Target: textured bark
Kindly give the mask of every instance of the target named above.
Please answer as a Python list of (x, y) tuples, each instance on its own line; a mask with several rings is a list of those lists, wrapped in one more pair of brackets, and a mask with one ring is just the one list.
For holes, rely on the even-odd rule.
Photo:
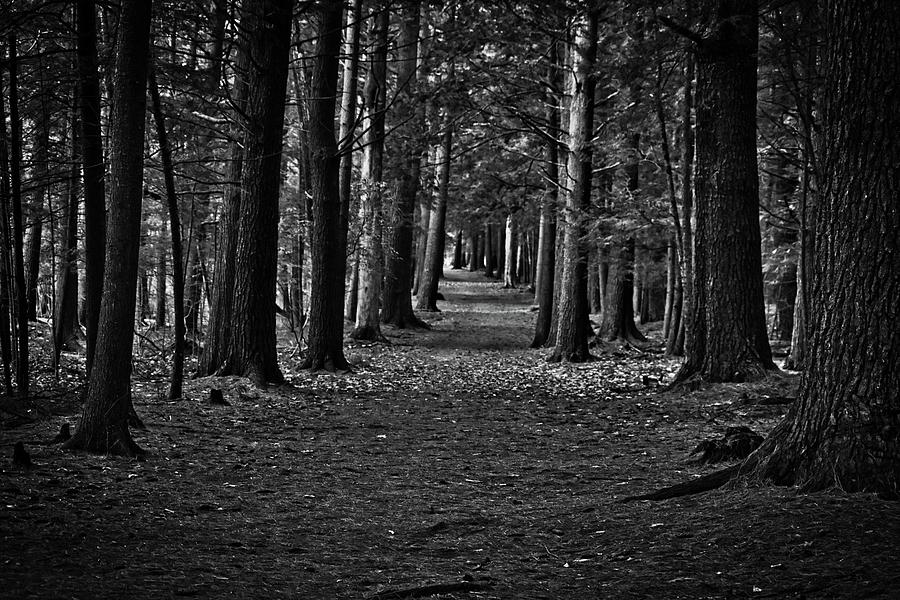
[(468, 244), (469, 250), (468, 255), (467, 270), (470, 272), (475, 272), (478, 268), (478, 232), (473, 228), (469, 230), (468, 237)]
[(84, 188), (84, 228), (85, 298), (84, 304), (86, 339), (86, 370), (89, 374), (92, 367), (103, 286), (106, 230), (105, 168), (101, 124), (101, 108), (100, 85), (97, 63), (97, 38), (95, 1), (91, 0), (77, 0), (76, 10), (77, 50), (80, 99), (79, 100)]
[(250, 37), (247, 52), (251, 67), (248, 72), (247, 131), (244, 137), (244, 158), (240, 181), (242, 193), (241, 210), (236, 224), (237, 234), (234, 252), (234, 292), (231, 311), (231, 333), (225, 358), (216, 372), (250, 377), (257, 385), (283, 382), (283, 376), (277, 362), (275, 309), (276, 297), (278, 233), (284, 112), (290, 44), (292, 0), (266, 0), (245, 4), (241, 22)]
[(104, 453), (134, 455), (143, 452), (132, 439), (128, 428), (129, 416), (133, 413), (130, 384), (137, 273), (140, 237), (143, 170), (143, 148), (151, 2), (123, 3), (120, 14), (110, 122), (110, 186), (111, 196), (102, 299), (94, 364), (89, 376), (82, 415), (76, 431), (65, 447)]
[(604, 315), (600, 335), (606, 341), (620, 340), (630, 343), (638, 343), (646, 341), (645, 336), (640, 332), (635, 324), (634, 317), (633, 293), (634, 285), (634, 252), (635, 242), (634, 238), (628, 237), (622, 244), (618, 251), (616, 259), (615, 285), (613, 293)]
[(339, 159), (334, 121), (341, 40), (342, 7), (339, 2), (320, 4), (317, 16), (318, 41), (316, 46), (310, 98), (310, 121), (309, 126), (312, 223), (310, 227), (311, 287), (307, 357), (302, 366), (308, 369), (346, 370), (350, 367), (343, 353), (343, 307), (340, 301), (344, 294), (346, 267), (346, 222), (343, 217), (339, 183)]
[(445, 221), (447, 208), (451, 154), (453, 134), (452, 121), (447, 111), (442, 120), (443, 131), (437, 157), (438, 170), (435, 203), (429, 223), (422, 277), (417, 300), (417, 310), (438, 311), (437, 302), (438, 287), (444, 256)]
[(577, 27), (573, 58), (573, 74), (569, 115), (569, 146), (567, 166), (569, 182), (564, 215), (564, 233), (561, 281), (555, 347), (548, 358), (552, 361), (582, 362), (590, 359), (588, 340), (591, 333), (587, 293), (588, 246), (584, 238), (584, 214), (590, 203), (592, 163), (592, 135), (596, 76), (594, 72), (597, 50), (598, 11), (591, 9)]
[(813, 305), (808, 366), (801, 379), (799, 395), (785, 418), (756, 452), (756, 474), (783, 484), (800, 485), (803, 490), (817, 490), (835, 485), (848, 492), (867, 491), (898, 499), (900, 492), (900, 362), (900, 216), (895, 195), (900, 186), (900, 89), (895, 85), (900, 78), (900, 5), (890, 0), (875, 0), (867, 3), (833, 0), (827, 3), (824, 63), (825, 90), (822, 105), (822, 196), (816, 219), (817, 252), (811, 293)]
[(735, 0), (720, 4), (711, 33), (697, 44), (697, 201), (695, 263), (691, 334), (686, 350), (686, 360), (676, 377), (679, 381), (696, 376), (708, 381), (741, 381), (763, 377), (766, 371), (775, 369), (767, 336), (764, 309), (758, 214), (758, 183), (756, 153), (757, 0)]
[(382, 5), (373, 18), (370, 38), (374, 45), (370, 58), (370, 66), (365, 85), (364, 96), (364, 118), (363, 153), (360, 202), (361, 237), (359, 252), (359, 288), (356, 324), (350, 336), (355, 339), (377, 341), (386, 341), (380, 329), (381, 320), (382, 280), (384, 272), (383, 232), (384, 228), (383, 177), (387, 59), (389, 11)]
[(237, 50), (237, 64), (235, 68), (235, 84), (231, 93), (235, 103), (234, 123), (230, 132), (229, 160), (227, 164), (223, 205), (218, 228), (212, 291), (210, 298), (210, 313), (205, 345), (199, 362), (198, 375), (214, 375), (226, 361), (232, 333), (232, 303), (234, 298), (235, 264), (234, 256), (237, 243), (237, 226), (242, 208), (242, 192), (240, 184), (244, 161), (243, 132), (246, 127), (245, 114), (249, 89), (247, 75), (249, 63), (246, 40), (241, 40)]
[(397, 92), (391, 118), (395, 125), (387, 142), (391, 144), (389, 156), (397, 157), (398, 164), (393, 176), (397, 197), (392, 214), (390, 250), (387, 259), (381, 315), (382, 320), (397, 327), (427, 327), (426, 323), (417, 317), (413, 311), (411, 290), (413, 281), (413, 245), (415, 214), (423, 151), (424, 107), (417, 96), (419, 76), (417, 63), (419, 55), (420, 2), (416, 0), (404, 3), (400, 13), (400, 33), (397, 42)]

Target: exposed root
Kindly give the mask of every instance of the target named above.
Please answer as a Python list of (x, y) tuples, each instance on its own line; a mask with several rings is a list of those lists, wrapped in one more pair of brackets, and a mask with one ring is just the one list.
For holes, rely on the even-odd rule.
[(694, 480), (659, 489), (653, 492), (641, 495), (630, 496), (617, 501), (621, 503), (642, 500), (659, 501), (707, 492), (721, 487), (735, 478), (740, 474), (743, 462), (706, 475)]

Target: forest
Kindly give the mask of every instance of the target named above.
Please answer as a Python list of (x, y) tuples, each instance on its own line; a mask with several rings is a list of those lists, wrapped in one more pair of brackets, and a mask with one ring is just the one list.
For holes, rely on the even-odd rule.
[(496, 0), (0, 0), (0, 594), (0, 598), (236, 597), (241, 598), (896, 598), (900, 585), (900, 3), (893, 0)]

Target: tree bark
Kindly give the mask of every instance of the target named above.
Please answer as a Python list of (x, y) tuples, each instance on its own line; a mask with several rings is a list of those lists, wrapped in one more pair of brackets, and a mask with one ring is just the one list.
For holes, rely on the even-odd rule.
[(712, 31), (697, 44), (698, 83), (697, 130), (697, 229), (691, 333), (686, 351), (686, 359), (675, 380), (682, 381), (695, 376), (713, 382), (741, 381), (763, 377), (767, 371), (775, 369), (767, 336), (764, 309), (758, 214), (758, 181), (756, 151), (757, 0), (735, 0), (720, 4)]
[(587, 276), (588, 248), (584, 236), (585, 211), (590, 205), (592, 170), (592, 148), (594, 101), (596, 79), (595, 68), (597, 45), (598, 11), (590, 8), (577, 27), (573, 58), (573, 73), (569, 123), (569, 148), (567, 165), (569, 181), (564, 217), (563, 264), (555, 346), (548, 359), (552, 361), (583, 362), (589, 360), (588, 339), (591, 334), (587, 293)]
[(231, 333), (225, 357), (216, 372), (249, 377), (256, 385), (279, 384), (285, 381), (277, 360), (275, 319), (279, 209), (284, 112), (289, 60), (293, 0), (266, 0), (245, 5), (241, 21), (242, 27), (249, 35), (247, 54), (251, 67), (248, 74), (247, 131), (244, 137), (244, 158), (240, 181), (242, 191), (241, 208), (236, 225), (237, 234), (234, 255), (234, 293), (231, 310)]
[(822, 196), (816, 219), (817, 249), (813, 279), (808, 369), (803, 372), (798, 398), (785, 418), (747, 463), (756, 466), (755, 474), (779, 483), (797, 485), (808, 492), (836, 485), (847, 492), (873, 492), (897, 499), (900, 495), (900, 390), (900, 303), (900, 218), (895, 195), (900, 186), (900, 139), (894, 133), (900, 129), (900, 59), (900, 41), (894, 33), (900, 28), (900, 4), (887, 0), (859, 3), (846, 0), (829, 0), (825, 14), (824, 95), (822, 106)]
[(249, 91), (248, 80), (249, 59), (246, 39), (241, 39), (238, 44), (234, 83), (231, 95), (234, 99), (235, 109), (233, 117), (234, 121), (230, 131), (229, 160), (227, 164), (222, 212), (218, 223), (215, 266), (210, 304), (210, 313), (205, 345), (199, 361), (198, 375), (214, 375), (226, 362), (232, 334), (232, 305), (235, 294), (234, 288), (235, 274), (235, 254), (237, 243), (237, 227), (242, 208), (242, 191), (240, 185), (244, 162), (243, 133), (247, 124), (245, 118)]
[[(347, 14), (346, 33), (344, 44), (344, 63), (342, 71), (342, 90), (340, 110), (340, 128), (338, 145), (340, 154), (340, 167), (339, 184), (341, 203), (341, 221), (348, 224), (351, 207), (351, 188), (354, 153), (357, 145), (355, 137), (357, 118), (356, 112), (359, 71), (362, 0), (354, 0)], [(344, 316), (347, 321), (355, 322), (358, 302), (359, 268), (359, 248), (354, 240), (350, 258), (351, 266), (351, 276), (344, 300)], [(344, 247), (348, 246), (345, 239)]]
[(505, 235), (504, 280), (504, 288), (515, 288), (518, 284), (519, 280), (517, 267), (518, 239), (518, 233), (516, 223), (511, 214), (506, 217)]
[(386, 342), (380, 327), (381, 320), (382, 280), (384, 273), (383, 233), (384, 219), (383, 176), (388, 33), (389, 23), (389, 12), (387, 6), (381, 5), (374, 17), (371, 32), (371, 40), (374, 44), (364, 92), (364, 147), (360, 201), (360, 211), (362, 234), (360, 242), (359, 263), (359, 293), (355, 327), (350, 335), (355, 339)]
[(143, 140), (146, 102), (146, 90), (151, 14), (151, 2), (125, 2), (121, 8), (110, 121), (111, 198), (102, 300), (94, 362), (88, 381), (82, 416), (75, 434), (66, 444), (67, 448), (114, 454), (135, 455), (143, 452), (132, 439), (128, 426), (129, 417), (133, 411), (130, 381), (134, 331), (133, 327), (140, 237), (143, 170), (143, 144), (134, 140)]
[(0, 78), (0, 238), (0, 297), (0, 345), (2, 349), (4, 393), (11, 396), (14, 392), (12, 382), (13, 345), (10, 315), (11, 311), (10, 301), (12, 297), (11, 290), (11, 277), (10, 268), (12, 263), (10, 254), (12, 247), (12, 242), (10, 228), (10, 213), (11, 191), (9, 153), (7, 142), (6, 113), (2, 78)]
[(434, 206), (429, 223), (422, 277), (417, 300), (417, 309), (434, 312), (439, 310), (436, 304), (437, 300), (438, 287), (444, 256), (445, 221), (447, 208), (451, 154), (453, 134), (453, 124), (448, 108), (445, 113), (442, 122), (443, 133), (437, 155), (438, 175), (437, 187)]
[(341, 40), (342, 5), (336, 1), (319, 5), (317, 17), (318, 40), (316, 46), (310, 98), (310, 122), (309, 126), (312, 223), (310, 229), (311, 287), (307, 357), (301, 367), (313, 370), (346, 370), (350, 367), (343, 353), (343, 307), (340, 301), (344, 294), (346, 266), (346, 221), (343, 216), (339, 182), (339, 159), (334, 121)]

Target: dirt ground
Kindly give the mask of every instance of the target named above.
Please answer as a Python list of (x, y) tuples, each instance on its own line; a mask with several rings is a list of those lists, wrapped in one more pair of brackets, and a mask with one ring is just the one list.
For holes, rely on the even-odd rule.
[[(695, 477), (718, 467), (699, 465), (688, 456), (700, 439), (721, 435), (727, 426), (744, 425), (764, 434), (778, 421), (786, 406), (768, 402), (793, 395), (797, 378), (785, 375), (760, 384), (733, 384), (672, 394), (655, 385), (670, 378), (678, 363), (656, 353), (624, 348), (606, 349), (597, 361), (581, 365), (547, 364), (545, 350), (526, 349), (533, 329), (532, 295), (471, 274), (449, 271), (440, 313), (422, 315), (435, 327), (431, 332), (385, 330), (392, 345), (347, 343), (354, 374), (340, 376), (301, 372), (287, 343), (281, 361), (290, 384), (262, 392), (233, 377), (189, 380), (184, 401), (164, 401), (165, 381), (152, 361), (136, 364), (135, 405), (149, 428), (134, 435), (149, 454), (143, 461), (69, 453), (49, 443), (64, 422), (75, 424), (78, 408), (73, 396), (46, 390), (44, 404), (25, 414), (0, 412), (0, 598), (513, 598), (899, 598), (900, 590), (900, 504), (837, 490), (809, 495), (771, 486), (736, 487), (664, 502), (618, 503), (622, 498)], [(23, 440), (35, 465), (26, 471), (11, 464), (13, 444)], [(228, 407), (207, 402), (210, 388), (222, 388)]]

